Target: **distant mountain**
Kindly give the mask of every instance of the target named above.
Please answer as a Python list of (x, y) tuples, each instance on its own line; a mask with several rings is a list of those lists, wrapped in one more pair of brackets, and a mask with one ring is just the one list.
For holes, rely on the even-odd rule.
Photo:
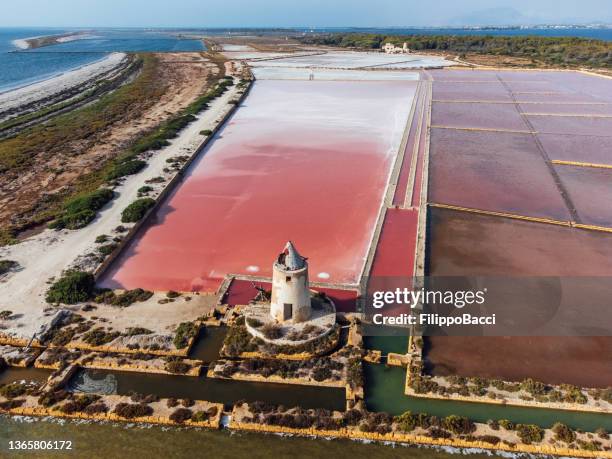
[(451, 19), (450, 23), (454, 26), (500, 26), (527, 25), (544, 22), (535, 17), (527, 16), (512, 8), (492, 8), (474, 12)]

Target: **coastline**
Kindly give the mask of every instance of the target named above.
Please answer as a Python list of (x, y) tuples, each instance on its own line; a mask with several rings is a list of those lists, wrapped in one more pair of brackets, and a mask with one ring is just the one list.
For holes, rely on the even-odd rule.
[(54, 35), (44, 35), (21, 38), (12, 40), (11, 43), (20, 50), (33, 49), (46, 46), (78, 40), (93, 38), (96, 36), (82, 31), (77, 32), (71, 32)]
[(58, 93), (76, 85), (82, 84), (91, 79), (96, 77), (102, 73), (109, 72), (121, 65), (126, 58), (128, 54), (120, 52), (115, 52), (106, 55), (99, 59), (90, 63), (57, 73), (44, 76), (38, 81), (32, 82), (19, 86), (11, 87), (4, 89), (0, 89), (0, 106), (2, 106), (3, 110), (12, 109)]

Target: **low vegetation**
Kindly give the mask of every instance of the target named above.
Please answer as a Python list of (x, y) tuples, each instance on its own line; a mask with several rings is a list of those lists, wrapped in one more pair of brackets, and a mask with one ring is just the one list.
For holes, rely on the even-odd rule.
[(98, 211), (114, 198), (114, 192), (109, 189), (103, 188), (91, 192), (85, 193), (70, 200), (64, 205), (61, 212), (57, 218), (48, 225), (53, 229), (69, 229), (73, 230), (82, 228), (86, 226), (95, 219)]
[(98, 327), (84, 334), (82, 338), (84, 342), (93, 346), (101, 346), (109, 343), (117, 338), (122, 335), (118, 332), (114, 331), (106, 331), (103, 327)]
[(596, 68), (612, 68), (612, 42), (574, 37), (512, 36), (471, 35), (395, 35), (348, 33), (331, 33), (329, 34), (307, 35), (299, 38), (302, 43), (364, 49), (379, 49), (386, 43), (393, 43), (399, 45), (406, 43), (410, 49), (417, 51), (439, 51), (461, 55), (471, 53), (519, 57), (529, 59), (534, 63), (541, 62), (551, 66), (568, 67), (586, 66)]
[(141, 289), (142, 288), (135, 288), (137, 289), (128, 290), (122, 293), (115, 293), (114, 291), (106, 289), (98, 292), (94, 299), (95, 302), (101, 304), (107, 304), (116, 306), (127, 307), (136, 302), (141, 302), (146, 301), (153, 296), (153, 292)]
[(112, 412), (119, 416), (128, 419), (143, 417), (153, 415), (153, 408), (146, 404), (138, 403), (118, 403)]
[[(313, 355), (319, 355), (329, 351), (337, 344), (339, 336), (339, 328), (335, 327), (331, 332), (321, 338), (315, 339), (306, 343), (294, 345), (278, 345), (264, 342), (263, 340), (253, 336), (247, 330), (244, 317), (240, 317), (229, 330), (225, 338), (222, 354), (232, 358), (239, 357), (242, 353), (258, 351), (264, 355), (291, 354), (296, 354), (309, 353)], [(266, 325), (262, 325), (261, 329), (265, 336), (279, 336), (278, 329), (263, 331)]]
[(151, 198), (140, 198), (135, 201), (126, 207), (122, 213), (121, 219), (122, 223), (132, 223), (140, 221), (144, 216), (150, 208), (152, 208), (155, 204), (155, 200)]
[(67, 272), (51, 286), (46, 295), (46, 301), (49, 303), (55, 303), (74, 304), (86, 301), (90, 299), (94, 293), (95, 283), (93, 275), (82, 271), (71, 270)]
[(291, 360), (269, 359), (250, 359), (242, 361), (226, 361), (217, 363), (215, 370), (215, 375), (223, 377), (231, 377), (237, 373), (249, 375), (258, 375), (267, 378), (273, 376), (277, 376), (283, 378), (305, 378), (310, 377), (316, 381), (320, 382), (328, 380), (339, 381), (343, 375), (345, 365), (339, 361), (328, 357), (323, 357), (316, 359), (311, 359), (295, 361)]
[(198, 332), (198, 327), (195, 323), (191, 322), (182, 322), (177, 328), (175, 332), (175, 336), (173, 342), (177, 349), (181, 349), (187, 347), (190, 339), (195, 338)]
[[(52, 157), (70, 157), (76, 154), (75, 145), (78, 145), (79, 152), (87, 149), (98, 141), (97, 134), (124, 119), (131, 107), (142, 107), (150, 105), (166, 91), (166, 84), (160, 76), (157, 58), (151, 54), (144, 54), (136, 57), (135, 65), (141, 68), (139, 75), (131, 82), (104, 96), (96, 102), (55, 118), (49, 122), (25, 130), (16, 136), (0, 142), (0, 174), (18, 174), (25, 170), (30, 170), (36, 163)], [(108, 176), (118, 163), (123, 162), (124, 154), (120, 154), (116, 161), (102, 161), (92, 170), (86, 170), (58, 193), (42, 196), (29, 208), (11, 222), (3, 223), (0, 232), (7, 235), (2, 242), (11, 242), (10, 235), (27, 227), (57, 219), (64, 214), (64, 207), (76, 197), (98, 190), (106, 181)], [(73, 215), (73, 221), (81, 225), (91, 217), (84, 211), (78, 219)]]
[(178, 356), (171, 356), (166, 358), (165, 370), (171, 373), (178, 374), (185, 374), (191, 370), (191, 366)]
[(16, 261), (10, 260), (0, 260), (0, 276), (5, 274), (12, 270), (17, 268), (19, 265)]

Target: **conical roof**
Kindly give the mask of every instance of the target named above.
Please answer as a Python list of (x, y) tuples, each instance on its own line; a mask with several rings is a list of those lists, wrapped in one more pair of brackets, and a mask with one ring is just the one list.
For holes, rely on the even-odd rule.
[(301, 269), (306, 266), (306, 258), (301, 256), (291, 241), (288, 241), (283, 251), (279, 256), (278, 260), (279, 264), (284, 265), (285, 268), (289, 270), (296, 270)]

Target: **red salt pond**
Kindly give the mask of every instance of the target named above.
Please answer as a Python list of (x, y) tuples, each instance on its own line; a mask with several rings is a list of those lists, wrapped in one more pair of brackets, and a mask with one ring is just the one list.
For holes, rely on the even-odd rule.
[(102, 285), (114, 288), (144, 288), (152, 290), (214, 291), (227, 273), (270, 275), (273, 258), (290, 238), (310, 260), (311, 279), (335, 283), (356, 284), (359, 279), (394, 159), (406, 124), (417, 81), (357, 82), (325, 81), (257, 81), (247, 100), (208, 148), (200, 156), (154, 218), (111, 267), (102, 280)]
[(414, 267), (416, 251), (418, 213), (418, 209), (397, 209), (389, 208), (386, 212), (376, 253), (371, 270), (371, 277), (400, 277), (412, 279), (414, 275)]
[[(413, 283), (417, 241), (417, 234), (419, 213), (419, 209), (402, 209), (390, 208), (387, 209), (371, 270), (367, 289), (369, 298), (376, 291), (393, 291), (398, 288), (403, 289), (412, 287)], [(388, 317), (408, 312), (404, 305), (388, 305), (384, 312)]]

